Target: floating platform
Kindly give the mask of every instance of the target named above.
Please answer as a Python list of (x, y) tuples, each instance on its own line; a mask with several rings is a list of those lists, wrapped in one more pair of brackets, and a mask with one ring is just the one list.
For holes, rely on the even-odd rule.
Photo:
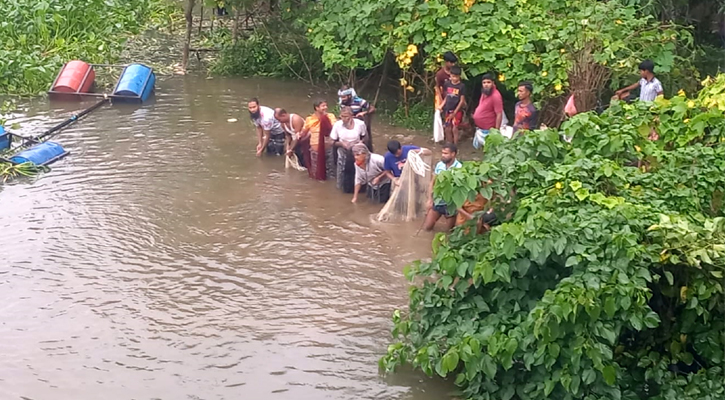
[[(145, 65), (137, 63), (126, 65), (91, 64), (78, 60), (74, 60), (64, 64), (56, 77), (48, 93), (52, 99), (72, 100), (87, 97), (100, 97), (109, 98), (113, 101), (132, 102), (142, 103), (148, 100), (154, 92), (156, 79), (153, 69)], [(94, 92), (96, 74), (95, 67), (116, 68), (123, 69), (111, 94)]]

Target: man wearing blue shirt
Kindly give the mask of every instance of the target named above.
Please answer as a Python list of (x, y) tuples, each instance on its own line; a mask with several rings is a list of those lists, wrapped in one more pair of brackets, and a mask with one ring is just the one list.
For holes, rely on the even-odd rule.
[(423, 155), (430, 154), (430, 151), (413, 145), (408, 145), (402, 146), (399, 141), (395, 140), (389, 141), (387, 146), (388, 150), (384, 157), (384, 170), (386, 175), (397, 185), (398, 178), (401, 176), (402, 169), (407, 159), (410, 150), (418, 152), (418, 154)]
[(429, 189), (430, 197), (428, 204), (428, 210), (424, 224), (425, 231), (431, 231), (439, 219), (444, 216), (447, 228), (446, 231), (450, 231), (454, 227), (456, 220), (456, 211), (450, 212), (446, 203), (442, 199), (434, 198), (433, 188), (438, 175), (443, 172), (453, 168), (459, 168), (463, 165), (457, 159), (457, 146), (451, 143), (447, 143), (443, 145), (441, 152), (441, 161), (438, 162), (434, 170), (434, 175)]

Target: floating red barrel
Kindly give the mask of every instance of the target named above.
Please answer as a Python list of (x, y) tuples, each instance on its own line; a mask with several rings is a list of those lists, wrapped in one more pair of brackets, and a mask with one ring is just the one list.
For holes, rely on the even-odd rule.
[(95, 73), (91, 65), (82, 61), (74, 60), (65, 64), (59, 73), (51, 89), (51, 92), (64, 93), (89, 93), (95, 80)]

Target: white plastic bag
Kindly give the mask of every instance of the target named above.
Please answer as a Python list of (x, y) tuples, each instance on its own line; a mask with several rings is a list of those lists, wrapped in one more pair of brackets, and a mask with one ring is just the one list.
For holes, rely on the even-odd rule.
[(436, 110), (434, 114), (434, 130), (433, 134), (434, 142), (436, 143), (440, 142), (444, 140), (444, 133), (443, 122), (440, 114), (441, 112), (440, 110)]
[(507, 117), (505, 112), (502, 112), (502, 117), (501, 128), (505, 127), (509, 125)]

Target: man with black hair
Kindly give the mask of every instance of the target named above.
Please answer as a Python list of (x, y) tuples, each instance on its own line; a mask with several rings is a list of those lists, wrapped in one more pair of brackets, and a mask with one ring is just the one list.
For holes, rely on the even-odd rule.
[(430, 185), (429, 192), (430, 197), (428, 203), (428, 211), (425, 218), (424, 227), (425, 231), (431, 231), (437, 222), (441, 217), (445, 217), (446, 223), (446, 231), (450, 231), (454, 227), (456, 220), (456, 210), (449, 210), (447, 205), (444, 200), (435, 198), (433, 189), (438, 175), (445, 171), (454, 168), (459, 168), (463, 165), (457, 159), (457, 146), (452, 143), (446, 143), (442, 146), (441, 155), (441, 161), (437, 163), (434, 171), (434, 175)]
[(493, 74), (485, 73), (482, 78), (481, 96), (478, 104), (473, 114), (473, 118), (476, 129), (473, 142), (474, 148), (479, 149), (483, 146), (490, 129), (500, 129), (503, 119), (504, 114), (502, 97), (495, 84)]
[(281, 124), (275, 117), (273, 109), (264, 106), (260, 106), (258, 98), (253, 98), (248, 101), (248, 110), (252, 121), (256, 128), (258, 143), (256, 149), (256, 155), (261, 156), (264, 150), (271, 154), (281, 155), (285, 153), (285, 133)]
[(445, 100), (444, 84), (450, 77), (450, 71), (452, 67), (457, 65), (458, 59), (452, 52), (448, 51), (443, 54), (443, 65), (438, 71), (435, 76), (435, 81), (436, 109), (440, 110), (442, 107)]
[[(388, 151), (384, 157), (384, 170), (385, 176), (392, 180), (397, 186), (398, 182), (398, 179), (401, 175), (403, 167), (407, 160), (408, 154), (410, 151), (414, 151), (421, 155), (431, 155), (430, 150), (411, 145), (402, 146), (400, 142), (396, 140), (389, 140), (387, 147)], [(373, 182), (373, 184), (377, 184), (382, 177), (378, 177)]]
[(620, 99), (626, 98), (631, 90), (638, 88), (640, 88), (640, 101), (654, 101), (658, 96), (663, 94), (663, 87), (660, 81), (655, 76), (654, 71), (655, 65), (653, 61), (649, 60), (643, 60), (639, 66), (639, 70), (641, 79), (633, 84), (615, 92), (615, 95)]
[(518, 84), (517, 95), (520, 101), (515, 104), (515, 118), (513, 126), (513, 132), (515, 133), (520, 130), (528, 130), (535, 129), (538, 115), (538, 111), (531, 101), (531, 95), (533, 91), (533, 84), (527, 81), (523, 81)]
[(466, 105), (465, 96), (465, 86), (461, 81), (461, 68), (457, 66), (453, 66), (450, 70), (450, 78), (444, 84), (443, 89), (445, 96), (442, 112), (442, 116), (444, 121), (444, 130), (445, 140), (457, 145), (459, 135), (458, 128), (462, 120), (463, 114), (462, 107)]

